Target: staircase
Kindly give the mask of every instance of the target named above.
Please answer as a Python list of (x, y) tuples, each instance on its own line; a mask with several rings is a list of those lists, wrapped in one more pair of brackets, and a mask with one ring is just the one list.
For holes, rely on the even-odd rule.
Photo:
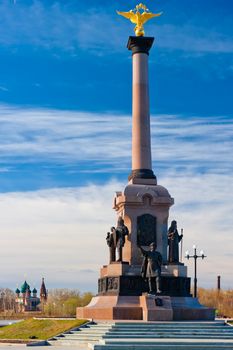
[(97, 323), (91, 322), (87, 324), (79, 327), (67, 332), (61, 334), (49, 340), (49, 345), (58, 346), (78, 346), (77, 350), (81, 350), (90, 348), (92, 344), (98, 343), (103, 337), (111, 328), (113, 325), (113, 323), (107, 322)]
[(233, 327), (226, 325), (223, 321), (209, 322), (203, 322), (199, 321), (197, 322), (131, 322), (124, 322), (89, 324), (84, 327), (63, 334), (58, 337), (53, 338), (52, 342), (49, 342), (53, 345), (62, 345), (79, 346), (78, 349), (109, 350), (200, 350), (226, 350), (233, 349)]

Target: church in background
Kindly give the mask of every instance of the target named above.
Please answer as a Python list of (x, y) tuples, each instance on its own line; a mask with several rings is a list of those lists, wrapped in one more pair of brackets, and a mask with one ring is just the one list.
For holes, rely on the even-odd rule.
[(43, 310), (43, 306), (46, 304), (48, 296), (48, 292), (46, 289), (44, 279), (43, 277), (40, 289), (40, 296), (37, 296), (38, 293), (36, 288), (35, 288), (31, 291), (29, 284), (25, 281), (22, 285), (20, 289), (18, 287), (15, 292), (16, 294), (15, 305), (16, 303), (16, 312), (20, 313), (22, 312), (26, 312), (39, 311)]

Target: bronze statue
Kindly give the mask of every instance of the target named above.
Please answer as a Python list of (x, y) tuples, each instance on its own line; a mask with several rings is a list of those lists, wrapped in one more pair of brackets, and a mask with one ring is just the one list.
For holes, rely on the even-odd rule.
[(124, 247), (125, 241), (125, 236), (128, 236), (129, 234), (129, 232), (127, 227), (124, 223), (124, 221), (122, 217), (120, 216), (118, 219), (116, 230), (116, 246), (118, 254), (118, 260), (116, 261), (121, 262), (122, 260), (122, 248)]
[(109, 253), (110, 257), (109, 262), (110, 264), (116, 260), (115, 251), (115, 244), (114, 240), (115, 232), (115, 227), (111, 227), (111, 228), (110, 232), (107, 233), (107, 237), (106, 238), (107, 244), (109, 247)]
[(179, 235), (177, 228), (177, 223), (174, 219), (171, 223), (171, 225), (168, 230), (168, 245), (169, 249), (168, 256), (168, 262), (171, 263), (179, 263), (179, 243), (182, 239), (183, 238), (183, 234)]
[[(141, 271), (142, 273), (142, 277), (144, 278), (148, 278), (149, 289), (149, 293), (152, 294), (160, 294), (161, 292), (161, 273), (162, 259), (162, 255), (157, 251), (156, 250), (157, 246), (154, 242), (150, 244), (150, 250), (148, 251), (144, 250), (143, 248), (139, 246), (139, 248), (143, 254), (144, 258)], [(155, 290), (153, 287), (153, 281), (155, 281)]]
[(118, 217), (117, 228), (113, 227), (111, 228), (111, 232), (108, 232), (106, 238), (107, 244), (109, 247), (110, 259), (110, 263), (115, 262), (116, 260), (116, 250), (117, 248), (118, 257), (117, 262), (121, 262), (122, 260), (122, 250), (124, 246), (125, 242), (125, 236), (129, 234), (129, 232), (127, 226), (125, 226), (124, 221), (122, 217)]
[(138, 36), (144, 36), (145, 34), (144, 27), (144, 23), (145, 23), (149, 20), (155, 17), (161, 16), (162, 12), (154, 14), (155, 13), (150, 12), (146, 6), (144, 4), (140, 3), (141, 4), (137, 5), (135, 9), (128, 11), (130, 12), (125, 12), (117, 11), (118, 14), (128, 19), (133, 23), (136, 25), (134, 30), (137, 37)]

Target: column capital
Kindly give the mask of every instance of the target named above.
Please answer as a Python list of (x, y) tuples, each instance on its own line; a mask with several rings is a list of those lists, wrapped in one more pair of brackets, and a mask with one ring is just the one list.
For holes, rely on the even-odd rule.
[(155, 181), (157, 181), (156, 177), (153, 172), (153, 170), (149, 169), (133, 169), (128, 177), (128, 179), (129, 181), (133, 179), (155, 179)]
[(145, 53), (149, 56), (149, 52), (152, 46), (154, 41), (154, 37), (135, 36), (130, 36), (128, 40), (127, 46), (128, 50), (131, 50), (133, 55), (137, 53)]

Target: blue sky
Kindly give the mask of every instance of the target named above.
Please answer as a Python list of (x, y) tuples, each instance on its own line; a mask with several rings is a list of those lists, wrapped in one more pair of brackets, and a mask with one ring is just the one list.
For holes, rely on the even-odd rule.
[[(115, 215), (111, 208), (114, 191), (122, 190), (126, 184), (131, 164), (131, 57), (125, 46), (129, 35), (133, 35), (133, 25), (115, 14), (116, 9), (126, 11), (135, 6), (137, 1), (61, 1), (1, 0), (0, 5), (0, 179), (0, 210), (2, 214), (2, 255), (8, 267), (0, 279), (0, 284), (13, 286), (26, 275), (31, 283), (44, 274), (52, 287), (67, 286), (95, 290), (99, 266), (106, 263), (105, 233), (115, 220)], [(187, 249), (195, 243), (208, 250), (208, 261), (202, 263), (202, 274), (200, 278), (202, 285), (215, 286), (217, 274), (224, 274), (223, 283), (226, 288), (232, 287), (232, 274), (231, 270), (233, 241), (232, 236), (232, 147), (233, 131), (232, 98), (233, 76), (233, 21), (232, 17), (233, 3), (228, 0), (187, 1), (161, 0), (157, 1), (147, 0), (146, 4), (153, 11), (163, 11), (164, 15), (146, 25), (146, 35), (155, 36), (156, 41), (150, 55), (150, 87), (153, 165), (160, 184), (168, 188), (176, 203), (171, 212), (171, 219), (176, 218), (187, 234), (184, 244)], [(88, 244), (83, 237), (83, 231), (93, 243), (93, 258), (87, 261), (85, 254), (76, 257), (80, 245)], [(217, 258), (221, 263), (215, 272), (213, 265)], [(218, 249), (224, 242), (229, 242), (223, 250)], [(15, 261), (21, 261), (16, 271)], [(78, 275), (78, 280), (74, 281), (73, 274)]]

